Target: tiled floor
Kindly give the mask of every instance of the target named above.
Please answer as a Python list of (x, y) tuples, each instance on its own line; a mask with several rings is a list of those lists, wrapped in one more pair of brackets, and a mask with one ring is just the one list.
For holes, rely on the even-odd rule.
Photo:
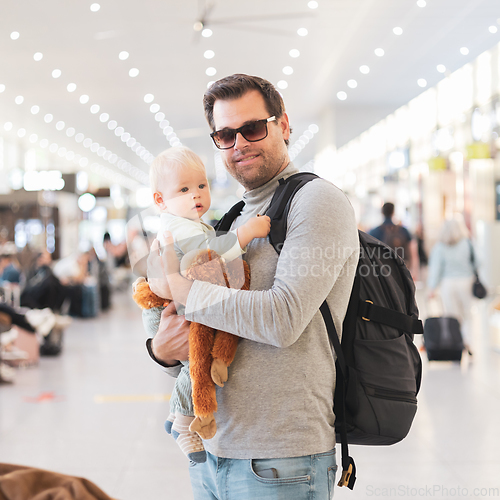
[[(0, 462), (35, 466), (90, 479), (110, 495), (121, 500), (191, 499), (187, 460), (163, 429), (163, 422), (168, 412), (168, 402), (163, 397), (172, 390), (172, 380), (153, 364), (145, 353), (143, 332), (139, 311), (127, 295), (116, 296), (114, 309), (96, 319), (76, 320), (66, 331), (64, 354), (55, 358), (42, 358), (39, 367), (18, 370), (15, 385), (0, 385)], [(406, 497), (457, 498), (500, 498), (500, 354), (492, 349), (492, 343), (498, 342), (500, 326), (491, 326), (491, 304), (478, 302), (475, 313), (474, 361), (464, 360), (461, 364), (424, 362), (424, 379), (419, 401), (419, 410), (410, 434), (402, 443), (389, 447), (352, 447), (351, 452), (357, 462), (358, 480), (354, 492), (336, 487), (336, 498), (346, 499)], [(47, 401), (33, 402), (29, 399), (53, 391), (55, 398)]]

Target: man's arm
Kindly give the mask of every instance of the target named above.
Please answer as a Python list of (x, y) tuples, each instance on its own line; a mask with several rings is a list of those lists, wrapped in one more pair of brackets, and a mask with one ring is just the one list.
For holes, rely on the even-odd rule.
[[(276, 267), (267, 263), (265, 257), (258, 261), (260, 273), (265, 272), (266, 265), (274, 275), (274, 282), (269, 290), (240, 291), (197, 281), (192, 283), (184, 279), (169, 267), (169, 282), (174, 294), (174, 299), (186, 304), (186, 318), (231, 333), (247, 339), (280, 347), (287, 347), (295, 342), (318, 311), (319, 307), (332, 290), (340, 276), (347, 289), (340, 292), (348, 299), (358, 257), (359, 243), (354, 213), (351, 206), (343, 193), (327, 181), (312, 181), (299, 191), (293, 201), (289, 215), (287, 236)], [(268, 258), (273, 259), (273, 250), (270, 246)], [(177, 264), (171, 259), (168, 266)]]

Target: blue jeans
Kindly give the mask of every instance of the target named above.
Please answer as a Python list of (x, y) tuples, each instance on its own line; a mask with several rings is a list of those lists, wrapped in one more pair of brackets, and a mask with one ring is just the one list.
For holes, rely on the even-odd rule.
[(190, 475), (192, 488), (195, 500), (332, 500), (334, 491), (336, 470), (336, 452), (334, 448), (329, 452), (313, 455), (289, 458), (273, 459), (233, 459), (219, 458), (207, 452), (207, 462), (194, 464), (190, 468)]

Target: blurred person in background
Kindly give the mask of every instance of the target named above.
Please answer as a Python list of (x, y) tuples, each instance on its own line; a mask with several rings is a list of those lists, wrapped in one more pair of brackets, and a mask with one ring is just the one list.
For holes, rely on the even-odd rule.
[(0, 256), (1, 260), (0, 265), (0, 282), (3, 281), (11, 283), (20, 284), (23, 277), (21, 267), (17, 258), (17, 248), (13, 242), (7, 242), (0, 246)]
[(369, 231), (369, 234), (394, 249), (399, 256), (404, 259), (406, 265), (410, 271), (415, 281), (419, 278), (419, 262), (417, 242), (412, 236), (406, 227), (400, 224), (395, 224), (393, 220), (395, 211), (395, 207), (393, 203), (387, 202), (382, 207), (382, 213), (384, 217), (384, 222), (379, 226)]
[(471, 330), (472, 287), (474, 279), (474, 272), (471, 257), (473, 249), (468, 230), (462, 216), (458, 214), (444, 222), (440, 230), (438, 241), (430, 252), (427, 283), (429, 300), (436, 296), (436, 290), (439, 285), (444, 315), (456, 318), (460, 322), (465, 351), (472, 355), (470, 345)]

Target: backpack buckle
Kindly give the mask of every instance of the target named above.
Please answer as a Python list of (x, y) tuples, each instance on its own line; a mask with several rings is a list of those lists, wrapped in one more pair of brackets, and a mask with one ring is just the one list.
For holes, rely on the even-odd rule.
[(352, 474), (353, 470), (352, 463), (350, 463), (348, 469), (343, 471), (342, 474), (341, 478), (338, 483), (338, 487), (348, 486), (350, 478)]
[[(369, 300), (366, 300), (365, 302), (373, 305), (373, 302)], [(370, 321), (371, 320), (362, 316), (362, 319), (366, 321)]]

